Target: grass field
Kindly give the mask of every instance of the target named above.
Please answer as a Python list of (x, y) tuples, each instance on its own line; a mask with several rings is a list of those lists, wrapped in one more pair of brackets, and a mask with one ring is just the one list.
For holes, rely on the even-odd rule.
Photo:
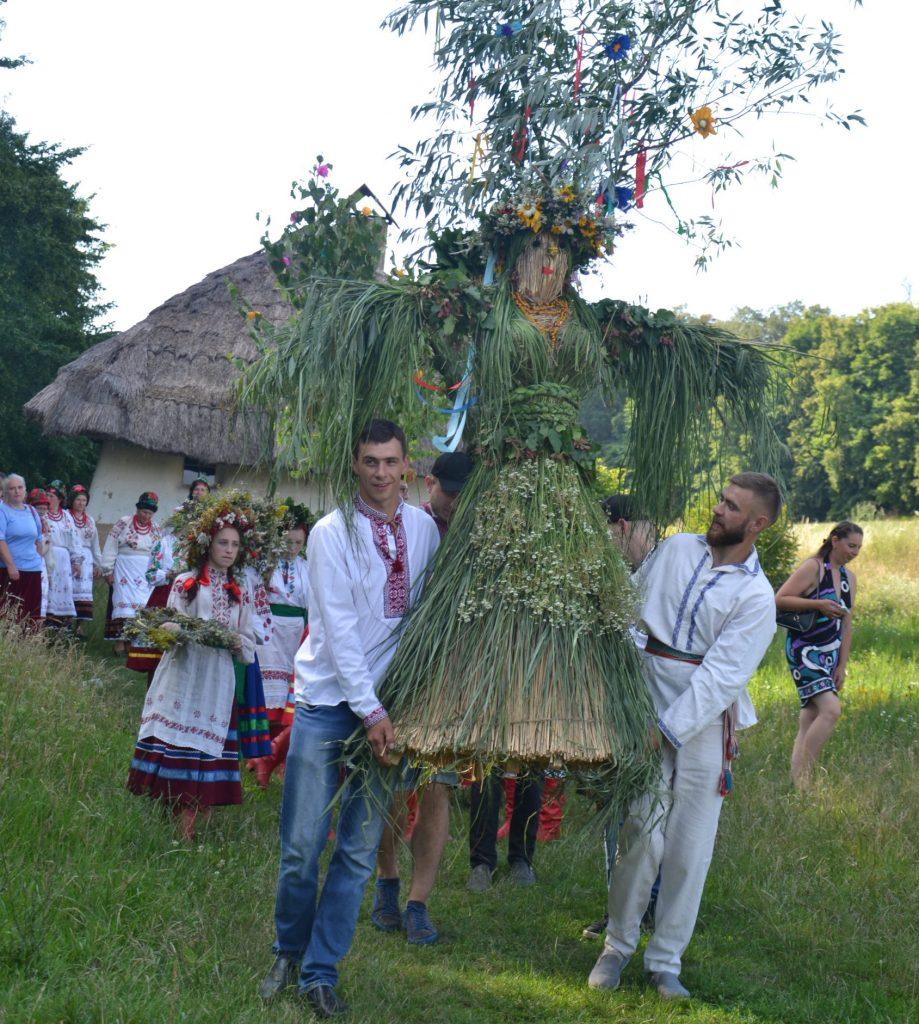
[[(827, 749), (812, 793), (803, 797), (789, 786), (787, 762), (796, 722), (796, 698), (776, 643), (752, 685), (762, 724), (743, 735), (733, 794), (727, 802), (697, 931), (685, 958), (683, 978), (696, 997), (682, 1006), (664, 1006), (644, 986), (637, 957), (616, 994), (589, 991), (585, 979), (600, 946), (579, 940), (582, 926), (603, 912), (602, 855), (598, 844), (581, 836), (538, 848), (539, 885), (523, 892), (501, 883), (482, 897), (466, 893), (466, 823), (457, 805), (446, 862), (430, 907), (445, 936), (435, 948), (409, 949), (400, 937), (376, 933), (363, 913), (353, 952), (344, 963), (341, 990), (352, 1006), (351, 1021), (378, 1024), (578, 1024), (677, 1021), (689, 1024), (904, 1023), (915, 1016), (917, 945), (916, 748), (919, 618), (919, 521), (871, 523), (858, 561), (859, 601), (843, 718)], [(117, 668), (96, 636), (82, 648), (48, 649), (40, 642), (0, 638), (0, 1022), (201, 1022), (282, 1024), (309, 1016), (292, 997), (265, 1008), (254, 993), (270, 961), (279, 785), (264, 794), (249, 785), (243, 807), (219, 811), (196, 846), (179, 845), (168, 820), (151, 802), (127, 796), (124, 784), (143, 692), (142, 678)], [(818, 525), (801, 528), (802, 550), (810, 551), (826, 530)], [(569, 801), (573, 820), (587, 812)]]

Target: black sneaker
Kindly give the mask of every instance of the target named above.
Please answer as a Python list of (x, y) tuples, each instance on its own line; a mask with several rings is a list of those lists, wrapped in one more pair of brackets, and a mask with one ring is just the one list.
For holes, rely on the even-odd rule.
[(603, 918), (592, 923), (585, 927), (582, 932), (582, 938), (592, 940), (602, 938), (606, 932), (608, 924), (608, 915), (604, 915)]

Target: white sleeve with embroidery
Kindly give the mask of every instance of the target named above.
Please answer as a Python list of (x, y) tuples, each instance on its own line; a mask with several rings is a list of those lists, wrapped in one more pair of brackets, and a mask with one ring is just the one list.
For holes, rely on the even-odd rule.
[(315, 529), (310, 535), (308, 547), (310, 602), (309, 612), (311, 619), (321, 618), (325, 646), (328, 651), (341, 689), (350, 708), (362, 721), (381, 708), (362, 645), (358, 612), (353, 600), (351, 582), (348, 575), (344, 534), (332, 529)]
[(743, 691), (767, 650), (776, 630), (774, 598), (764, 590), (750, 596), (731, 616), (691, 677), (689, 686), (661, 715), (659, 722), (662, 732), (677, 746), (681, 746), (700, 732), (736, 701)]
[(113, 570), (118, 553), (119, 541), (125, 527), (124, 519), (120, 519), (114, 524), (107, 537), (102, 550), (101, 562), (102, 570), (105, 574), (110, 574)]
[(236, 656), (238, 661), (247, 665), (252, 664), (255, 659), (255, 650), (258, 639), (256, 633), (256, 619), (253, 613), (253, 605), (248, 586), (242, 586), (241, 591), (241, 601), (239, 611), (239, 620), (238, 631), (242, 641), (242, 649)]

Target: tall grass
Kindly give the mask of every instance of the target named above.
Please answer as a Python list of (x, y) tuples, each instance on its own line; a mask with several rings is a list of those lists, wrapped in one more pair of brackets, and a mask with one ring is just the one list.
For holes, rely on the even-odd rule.
[[(683, 978), (697, 998), (683, 1008), (661, 1005), (641, 981), (640, 962), (633, 962), (618, 993), (591, 992), (585, 978), (600, 947), (578, 939), (583, 925), (603, 913), (602, 856), (598, 845), (578, 837), (538, 848), (538, 886), (520, 891), (503, 882), (478, 898), (463, 889), (468, 868), (465, 812), (457, 800), (445, 864), (430, 907), (445, 936), (437, 947), (412, 950), (401, 937), (375, 933), (364, 914), (341, 980), (355, 1022), (450, 1024), (575, 1024), (679, 1021), (688, 1024), (902, 1024), (915, 1016), (917, 776), (915, 759), (919, 565), (919, 523), (868, 523), (864, 550), (854, 566), (859, 582), (853, 654), (840, 725), (826, 748), (812, 793), (803, 797), (790, 786), (787, 769), (798, 704), (777, 642), (752, 686), (762, 724), (743, 735), (734, 793), (727, 802), (697, 931), (685, 959)], [(254, 992), (270, 960), (279, 786), (263, 794), (248, 783), (243, 807), (220, 810), (195, 846), (179, 844), (167, 815), (123, 790), (143, 695), (143, 677), (121, 671), (94, 634), (84, 649), (27, 638), (0, 628), (0, 1022), (201, 1022), (282, 1024), (305, 1019), (305, 1009), (291, 998), (263, 1008)], [(814, 549), (826, 526), (801, 527), (802, 553)], [(589, 818), (589, 807), (570, 797), (565, 816), (569, 824)]]

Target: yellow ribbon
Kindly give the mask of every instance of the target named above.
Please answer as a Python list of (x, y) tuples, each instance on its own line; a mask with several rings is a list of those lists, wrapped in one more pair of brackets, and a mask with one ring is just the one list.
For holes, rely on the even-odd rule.
[(480, 156), (484, 156), (484, 151), (482, 145), (482, 133), (480, 132), (476, 135), (474, 151), (472, 155), (471, 165), (469, 175), (469, 184), (472, 184), (475, 174), (477, 161)]

